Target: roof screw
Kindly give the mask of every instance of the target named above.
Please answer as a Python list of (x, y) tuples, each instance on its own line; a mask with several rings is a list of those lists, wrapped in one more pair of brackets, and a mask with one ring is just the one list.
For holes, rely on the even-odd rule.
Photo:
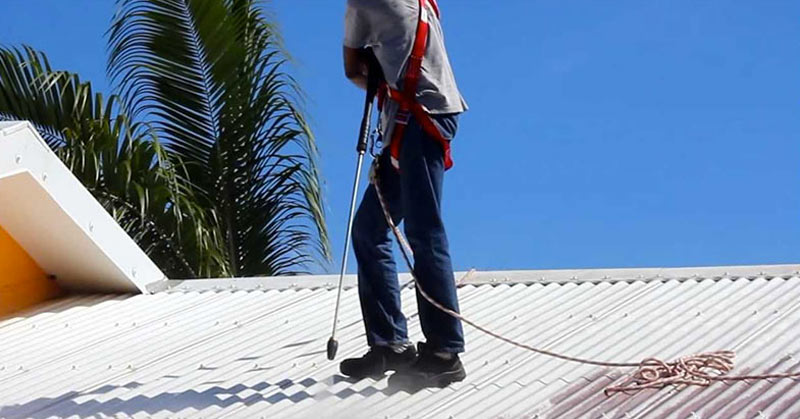
[(777, 309), (775, 309), (774, 312), (774, 314), (779, 314), (779, 310)]
[(72, 370), (76, 370), (77, 369), (76, 365), (72, 365), (71, 368)]
[(237, 327), (239, 326), (239, 322), (238, 320), (233, 322), (234, 326), (238, 326)]
[(48, 177), (47, 173), (43, 173), (42, 176), (43, 183), (44, 182), (46, 182), (48, 178)]
[(758, 314), (758, 310), (754, 310), (752, 314), (753, 315), (757, 315)]
[(517, 320), (518, 316), (516, 315), (514, 315), (512, 320)]
[(485, 360), (484, 362), (484, 366), (487, 366), (488, 364), (488, 360)]
[(218, 321), (215, 321), (214, 325), (217, 326), (221, 323), (217, 320)]
[(112, 365), (109, 364), (107, 368), (107, 369), (111, 370), (112, 369)]
[(579, 278), (576, 276), (572, 276), (572, 280), (576, 280)]
[(504, 364), (507, 365), (511, 364), (509, 363), (511, 362), (507, 359), (508, 360), (505, 360)]
[(131, 370), (135, 369), (134, 368), (132, 364), (128, 364), (127, 367), (127, 369)]
[(90, 222), (88, 228), (90, 233), (93, 232), (94, 232), (94, 224)]
[(132, 276), (135, 277), (137, 276), (137, 271), (135, 267), (131, 269)]
[(16, 155), (15, 158), (15, 162), (16, 164), (20, 164), (22, 160), (22, 156), (20, 155)]
[(545, 281), (547, 279), (545, 277), (541, 277), (540, 279), (541, 281)]
[(628, 317), (629, 315), (629, 313), (625, 313), (624, 312), (623, 317)]
[(572, 319), (573, 317), (573, 316), (571, 313), (568, 317), (568, 319)]
[(36, 327), (35, 323), (34, 325), (33, 323), (31, 326), (31, 329), (35, 329)]
[(701, 311), (697, 311), (696, 316), (701, 316)]

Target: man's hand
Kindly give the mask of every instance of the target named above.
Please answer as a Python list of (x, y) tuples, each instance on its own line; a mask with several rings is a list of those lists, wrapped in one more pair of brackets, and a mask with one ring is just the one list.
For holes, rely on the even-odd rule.
[(368, 81), (369, 63), (369, 51), (365, 49), (356, 49), (345, 47), (343, 49), (345, 76), (360, 88), (366, 90)]

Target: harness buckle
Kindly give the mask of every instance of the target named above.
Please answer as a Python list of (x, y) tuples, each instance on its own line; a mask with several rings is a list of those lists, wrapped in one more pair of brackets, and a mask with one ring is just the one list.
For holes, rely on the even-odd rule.
[(376, 160), (380, 155), (381, 151), (383, 148), (383, 143), (379, 127), (375, 127), (370, 134), (370, 149), (369, 151), (371, 156)]

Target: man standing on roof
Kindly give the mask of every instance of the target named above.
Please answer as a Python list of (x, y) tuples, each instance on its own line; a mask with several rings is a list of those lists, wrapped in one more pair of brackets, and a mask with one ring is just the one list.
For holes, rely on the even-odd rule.
[[(468, 109), (458, 89), (445, 48), (436, 0), (348, 0), (345, 22), (344, 59), (346, 76), (361, 88), (365, 88), (372, 52), (381, 68), (385, 82), (381, 92), (380, 134), (384, 144), (377, 177), (395, 223), (402, 221), (415, 258), (414, 272), (421, 287), (436, 301), (458, 312), (458, 302), (448, 242), (441, 214), (442, 191), (444, 172), (451, 166), (450, 143), (456, 132), (459, 114)], [(358, 263), (358, 289), (369, 350), (363, 357), (344, 360), (339, 367), (344, 375), (357, 378), (382, 375), (390, 369), (397, 372), (389, 378), (390, 385), (406, 387), (442, 387), (464, 379), (466, 374), (458, 354), (464, 351), (464, 337), (461, 322), (434, 307), (417, 293), (419, 316), (426, 342), (419, 344), (419, 355), (408, 339), (406, 319), (401, 310), (400, 291), (389, 232), (374, 186), (369, 185), (354, 220), (353, 239), (354, 250)]]

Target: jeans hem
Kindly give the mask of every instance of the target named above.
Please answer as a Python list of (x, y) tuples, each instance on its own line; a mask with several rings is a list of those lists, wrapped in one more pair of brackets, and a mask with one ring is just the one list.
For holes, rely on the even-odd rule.
[(372, 347), (380, 346), (385, 347), (390, 347), (395, 346), (406, 345), (410, 344), (410, 340), (408, 339), (404, 339), (406, 340), (398, 341), (385, 341), (373, 340), (372, 344), (369, 345)]
[(462, 345), (459, 345), (455, 346), (447, 346), (430, 348), (435, 352), (440, 352), (451, 353), (456, 354), (465, 352), (465, 347)]

